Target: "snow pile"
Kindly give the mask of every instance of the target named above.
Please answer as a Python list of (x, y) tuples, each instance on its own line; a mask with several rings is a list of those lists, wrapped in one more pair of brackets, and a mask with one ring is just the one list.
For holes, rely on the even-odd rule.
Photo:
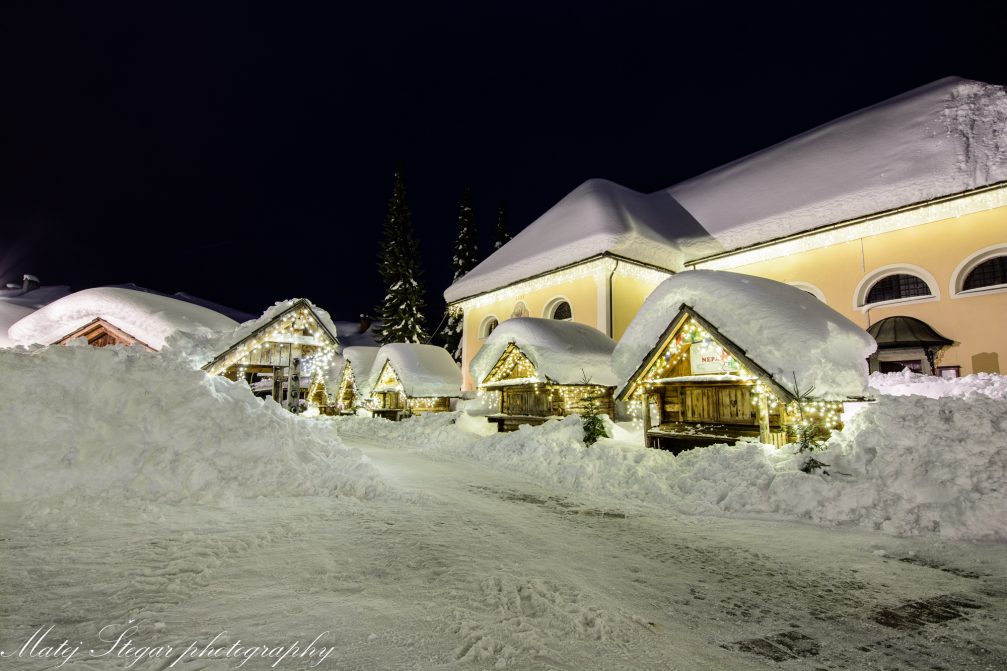
[(865, 394), (868, 370), (866, 358), (877, 349), (874, 339), (861, 328), (811, 295), (797, 288), (767, 279), (720, 271), (696, 270), (678, 274), (665, 281), (648, 297), (618, 344), (613, 355), (613, 367), (623, 387), (658, 342), (683, 304), (688, 305), (744, 351), (750, 359), (770, 373), (778, 384), (794, 393), (794, 375), (802, 392), (814, 388), (814, 397), (834, 399)]
[(386, 363), (390, 363), (406, 395), (413, 398), (424, 397), (460, 397), (462, 380), (460, 368), (446, 350), (438, 346), (412, 343), (393, 343), (382, 346), (377, 352), (370, 372), (369, 387), (373, 390)]
[(617, 384), (617, 379), (611, 368), (611, 357), (616, 343), (605, 334), (592, 327), (572, 322), (535, 318), (516, 318), (504, 321), (496, 328), (470, 363), (470, 370), (478, 385), (487, 376), (509, 344), (514, 343), (536, 368), (539, 382), (551, 381), (561, 384), (580, 384), (586, 375), (594, 385), (613, 386)]
[(857, 525), (896, 535), (931, 533), (958, 539), (1007, 541), (1007, 418), (1003, 401), (983, 397), (934, 399), (884, 396), (854, 417), (843, 432), (835, 434), (816, 458), (828, 464), (829, 475), (807, 474), (798, 470), (803, 461), (791, 446), (780, 449), (751, 442), (694, 449), (675, 456), (637, 444), (604, 439), (585, 449), (580, 418), (573, 416), (513, 432), (480, 437), (478, 431), (466, 431), (454, 414), (428, 415), (399, 422), (358, 418), (335, 420), (338, 432), (415, 448), (438, 450), (491, 464), (504, 470), (521, 472), (547, 483), (628, 503), (654, 503), (683, 513), (705, 515), (770, 514), (828, 525)]
[(31, 289), (26, 282), (24, 287), (16, 289), (0, 289), (0, 348), (18, 345), (8, 334), (9, 327), (41, 307), (70, 294), (69, 287), (61, 285), (57, 286), (41, 286)]
[(8, 347), (18, 345), (15, 341), (8, 336), (8, 328), (36, 310), (35, 308), (11, 302), (0, 300), (0, 347)]
[(159, 351), (170, 336), (179, 332), (205, 336), (231, 331), (237, 324), (224, 315), (198, 305), (155, 294), (114, 287), (101, 287), (79, 291), (50, 303), (10, 326), (8, 332), (11, 339), (22, 345), (53, 343), (93, 321), (100, 318), (152, 348)]
[(450, 286), (443, 295), (448, 302), (456, 301), (599, 255), (606, 252), (671, 270), (680, 270), (687, 259), (723, 250), (674, 199), (664, 192), (647, 196), (604, 179), (591, 179), (582, 184), (486, 259)]
[(134, 348), (55, 347), (32, 350), (0, 350), (1, 384), (5, 401), (0, 408), (0, 423), (5, 428), (0, 443), (0, 501), (59, 499), (64, 506), (81, 499), (126, 497), (171, 502), (225, 502), (232, 499), (265, 496), (329, 495), (374, 496), (384, 488), (378, 473), (358, 451), (345, 448), (322, 424), (291, 415), (273, 402), (255, 398), (246, 386), (177, 365), (171, 358)]
[(846, 116), (665, 190), (728, 250), (846, 220), (969, 190), (1007, 179), (1007, 94), (1002, 87), (950, 76)]
[(869, 378), (870, 389), (881, 394), (897, 396), (917, 395), (932, 398), (939, 398), (948, 396), (969, 398), (975, 396), (983, 396), (1000, 400), (1007, 400), (1007, 377), (990, 373), (979, 373), (955, 379), (947, 379), (935, 376), (918, 374), (907, 369), (897, 373), (872, 373)]

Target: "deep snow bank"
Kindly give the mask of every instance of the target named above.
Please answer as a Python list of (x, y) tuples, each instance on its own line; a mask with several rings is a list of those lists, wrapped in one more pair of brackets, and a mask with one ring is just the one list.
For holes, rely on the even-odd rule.
[(136, 348), (49, 347), (44, 349), (0, 351), (0, 388), (4, 401), (0, 409), (0, 464), (0, 501), (21, 501), (58, 497), (65, 504), (79, 498), (124, 496), (167, 501), (224, 501), (234, 498), (282, 495), (343, 494), (369, 498), (384, 488), (377, 471), (358, 450), (345, 448), (323, 425), (291, 415), (273, 403), (257, 399), (244, 386), (179, 365), (172, 357), (143, 352)]
[(915, 373), (906, 369), (897, 373), (872, 373), (869, 378), (869, 387), (880, 394), (896, 396), (917, 395), (938, 398), (949, 396), (967, 398), (975, 396), (983, 396), (1000, 400), (1007, 400), (1007, 377), (990, 373), (978, 373), (955, 379), (946, 379), (934, 376)]
[(860, 525), (899, 535), (933, 532), (953, 538), (1007, 541), (1007, 415), (1003, 402), (983, 397), (966, 400), (955, 398), (882, 397), (851, 420), (842, 434), (836, 434), (818, 458), (830, 465), (830, 476), (802, 474), (793, 447), (778, 449), (752, 443), (696, 449), (676, 456), (630, 443), (604, 439), (591, 448), (583, 448), (580, 418), (572, 417), (511, 433), (480, 437), (452, 423), (456, 415), (430, 415), (397, 423), (360, 418), (334, 420), (339, 432), (459, 454), (576, 490), (632, 501), (656, 502), (687, 514), (768, 513), (830, 525)]

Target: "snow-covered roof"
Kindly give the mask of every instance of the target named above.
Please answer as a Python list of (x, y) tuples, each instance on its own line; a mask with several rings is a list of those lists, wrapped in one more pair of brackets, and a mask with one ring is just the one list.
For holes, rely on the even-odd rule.
[(406, 395), (410, 397), (457, 397), (461, 395), (462, 374), (460, 369), (446, 349), (431, 345), (411, 343), (390, 343), (382, 346), (376, 354), (371, 370), (369, 385), (373, 390), (386, 363), (390, 363), (398, 378)]
[(218, 353), (223, 353), (241, 342), (260, 329), (266, 326), (295, 306), (302, 304), (313, 313), (321, 325), (333, 338), (338, 339), (338, 329), (327, 312), (316, 306), (309, 300), (300, 298), (295, 298), (277, 302), (266, 310), (259, 318), (247, 321), (239, 325), (230, 332), (221, 337), (215, 348)]
[(586, 181), (444, 292), (445, 300), (454, 302), (606, 253), (676, 271), (683, 270), (684, 262), (859, 217), (958, 193), (1007, 180), (1007, 92), (1003, 87), (950, 76), (848, 115), (766, 149), (655, 193), (643, 194), (602, 179)]
[(15, 346), (19, 344), (7, 334), (9, 327), (41, 307), (70, 294), (69, 286), (59, 286), (42, 286), (31, 290), (17, 289), (0, 289), (0, 347), (8, 347)]
[(1007, 92), (1003, 87), (950, 76), (843, 117), (758, 152), (666, 189), (703, 227), (727, 249), (734, 249), (835, 223), (973, 189), (1007, 179)]
[[(832, 400), (865, 395), (868, 372), (866, 358), (876, 350), (876, 343), (863, 329), (803, 290), (768, 279), (722, 271), (696, 270), (678, 274), (664, 281), (646, 300), (615, 349), (612, 364), (622, 389), (656, 346), (683, 304), (689, 306), (721, 334), (743, 350), (746, 356), (771, 375), (776, 384), (796, 395), (813, 388), (813, 396)], [(795, 389), (794, 375), (799, 389)]]
[(509, 344), (513, 343), (531, 361), (542, 381), (550, 380), (560, 384), (581, 384), (586, 375), (594, 385), (613, 386), (617, 384), (617, 379), (611, 368), (611, 356), (616, 344), (610, 337), (592, 327), (574, 322), (535, 318), (515, 318), (503, 322), (496, 328), (470, 363), (470, 371), (478, 384), (489, 374)]
[(99, 318), (124, 331), (143, 343), (157, 350), (161, 349), (169, 336), (177, 332), (206, 336), (232, 330), (237, 323), (223, 315), (200, 306), (161, 295), (113, 287), (101, 287), (78, 291), (48, 304), (11, 325), (8, 331), (10, 338), (19, 344), (51, 344)]
[(449, 287), (444, 294), (446, 301), (452, 302), (499, 288), (518, 281), (607, 253), (668, 269), (680, 269), (688, 258), (721, 250), (686, 212), (666, 192), (645, 195), (603, 179), (591, 179), (582, 184), (502, 247)]
[(371, 382), (370, 377), (374, 362), (380, 348), (369, 346), (350, 346), (343, 348), (341, 355), (342, 362), (339, 367), (339, 381), (345, 374), (346, 363), (351, 367), (357, 392), (363, 396), (369, 395), (371, 388)]

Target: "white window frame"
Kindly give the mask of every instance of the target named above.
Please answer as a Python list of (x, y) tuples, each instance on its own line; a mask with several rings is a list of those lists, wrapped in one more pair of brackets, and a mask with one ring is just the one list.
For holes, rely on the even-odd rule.
[(800, 281), (787, 282), (789, 285), (806, 292), (812, 295), (824, 304), (828, 304), (824, 292), (816, 286), (806, 282)]
[(487, 333), (487, 327), (491, 320), (497, 321), (497, 327), (499, 326), (500, 322), (498, 318), (492, 314), (483, 318), (483, 319), (480, 323), (478, 331), (478, 340), (484, 340), (490, 336), (491, 332)]
[(1007, 284), (1002, 284), (968, 290), (963, 290), (962, 287), (967, 276), (980, 264), (998, 256), (1007, 256), (1007, 243), (1001, 243), (978, 250), (964, 259), (953, 271), (949, 285), (949, 294), (953, 299), (973, 296), (1007, 292)]
[(553, 319), (553, 314), (557, 306), (561, 303), (566, 302), (570, 307), (571, 317), (569, 321), (575, 321), (575, 317), (572, 303), (566, 296), (560, 295), (549, 300), (544, 306), (542, 314), (543, 318), (549, 319)]
[[(940, 300), (940, 291), (938, 283), (932, 274), (920, 266), (902, 263), (903, 264), (891, 264), (877, 268), (863, 277), (853, 293), (853, 310), (863, 312), (880, 307), (929, 302)], [(913, 275), (926, 283), (931, 293), (929, 296), (910, 297), (865, 304), (867, 296), (875, 284), (886, 277), (898, 274)]]

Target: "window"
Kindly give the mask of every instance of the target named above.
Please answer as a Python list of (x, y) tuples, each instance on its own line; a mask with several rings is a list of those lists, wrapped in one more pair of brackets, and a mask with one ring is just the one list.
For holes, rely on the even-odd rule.
[(490, 336), (491, 334), (499, 324), (498, 319), (494, 316), (489, 316), (483, 320), (479, 330), (479, 338), (484, 339)]
[(868, 292), (864, 303), (865, 305), (908, 298), (929, 296), (933, 295), (927, 283), (922, 279), (914, 275), (899, 273), (884, 277), (873, 284)]
[(971, 270), (964, 279), (962, 286), (963, 291), (997, 286), (1007, 284), (1007, 256), (996, 256), (982, 262)]
[(552, 311), (551, 318), (557, 320), (562, 320), (567, 321), (572, 320), (572, 312), (570, 304), (566, 301), (561, 301), (553, 307)]

